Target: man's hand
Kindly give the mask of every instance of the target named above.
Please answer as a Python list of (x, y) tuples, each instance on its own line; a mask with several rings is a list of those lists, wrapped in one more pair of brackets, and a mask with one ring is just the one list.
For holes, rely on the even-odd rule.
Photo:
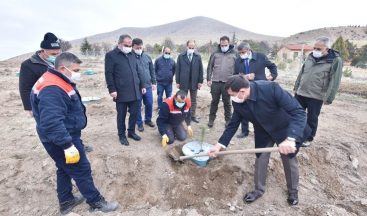
[(153, 84), (152, 86), (152, 90), (155, 91), (157, 87), (157, 85)]
[(161, 140), (162, 147), (166, 147), (169, 141), (169, 139), (167, 135), (165, 133), (162, 137), (162, 142)]
[(198, 89), (200, 90), (202, 86), (202, 83), (198, 83)]
[(207, 84), (210, 88), (212, 84), (212, 81), (207, 81)]
[(266, 77), (268, 81), (272, 81), (273, 80), (273, 76), (270, 74), (267, 76)]
[(146, 92), (146, 88), (142, 88), (141, 91), (142, 94), (144, 95)]
[(254, 80), (255, 76), (255, 74), (253, 73), (249, 73), (251, 74), (247, 74), (246, 77), (248, 80)]
[(111, 97), (116, 99), (117, 97), (117, 92), (114, 92), (110, 93), (110, 95)]
[(177, 83), (176, 85), (177, 89), (180, 89), (180, 84)]
[(78, 163), (80, 159), (80, 155), (78, 150), (73, 144), (72, 146), (64, 150), (65, 158), (66, 160), (66, 164), (73, 164)]
[(288, 155), (287, 154), (295, 153), (296, 151), (296, 145), (295, 141), (289, 140), (287, 137), (287, 139), (283, 141), (283, 142), (278, 145), (279, 152), (282, 154)]
[(189, 137), (193, 138), (191, 137), (193, 137), (193, 131), (190, 125), (189, 127), (188, 125), (187, 130)]
[(215, 145), (209, 150), (208, 155), (211, 157), (216, 157), (216, 154), (221, 150), (222, 146), (218, 143)]

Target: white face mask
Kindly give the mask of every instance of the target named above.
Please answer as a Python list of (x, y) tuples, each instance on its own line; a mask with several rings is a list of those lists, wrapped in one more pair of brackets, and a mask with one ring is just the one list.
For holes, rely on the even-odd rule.
[(190, 55), (191, 54), (192, 55), (193, 54), (195, 50), (193, 49), (187, 49), (187, 54)]
[(143, 50), (142, 49), (138, 49), (133, 51), (138, 55), (142, 55)]
[(319, 58), (323, 56), (322, 52), (320, 51), (314, 50), (312, 53), (312, 54), (315, 58)]
[(249, 58), (249, 54), (247, 53), (243, 54), (240, 55), (241, 59), (245, 59)]
[(65, 67), (71, 74), (71, 76), (69, 77), (71, 81), (76, 82), (80, 81), (81, 79), (81, 73), (77, 72), (75, 72), (66, 67)]
[(245, 99), (246, 98), (242, 99), (238, 98), (238, 96), (239, 92), (236, 96), (231, 96), (231, 100), (236, 103), (244, 103)]
[(132, 47), (127, 47), (123, 46), (121, 50), (123, 53), (128, 54), (132, 51)]
[(224, 46), (226, 47), (221, 47), (221, 51), (225, 53), (226, 52), (229, 50), (229, 46)]

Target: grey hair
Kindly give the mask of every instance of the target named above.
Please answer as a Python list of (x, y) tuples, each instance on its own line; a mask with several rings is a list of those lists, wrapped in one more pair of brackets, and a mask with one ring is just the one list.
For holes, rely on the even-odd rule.
[(323, 42), (321, 43), (325, 44), (326, 47), (329, 48), (331, 47), (331, 40), (330, 38), (325, 36), (320, 36), (322, 37), (318, 37), (316, 40), (316, 42)]
[(62, 53), (56, 57), (55, 62), (55, 68), (57, 69), (62, 66), (66, 66), (67, 67), (73, 64), (81, 64), (82, 62), (77, 56), (69, 52), (64, 52)]
[(251, 49), (251, 48), (250, 44), (246, 42), (242, 42), (237, 48), (238, 52), (239, 51), (243, 49)]
[(125, 38), (129, 38), (132, 39), (130, 35), (126, 34), (122, 34), (124, 35), (119, 36), (118, 44), (121, 44)]

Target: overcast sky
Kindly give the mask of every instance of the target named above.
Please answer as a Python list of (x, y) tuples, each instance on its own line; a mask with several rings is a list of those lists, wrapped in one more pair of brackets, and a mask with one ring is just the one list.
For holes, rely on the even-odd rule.
[(255, 33), (285, 37), (303, 31), (325, 27), (352, 25), (367, 25), (366, 5), (367, 1), (359, 0), (338, 1), (334, 0), (255, 0), (251, 1), (239, 0), (166, 0), (78, 0), (49, 1), (43, 0), (9, 0), (0, 2), (0, 61), (14, 56), (37, 50), (45, 32), (53, 32), (60, 38), (71, 40), (118, 29), (122, 27), (146, 27), (163, 24), (196, 16), (205, 16), (216, 19)]

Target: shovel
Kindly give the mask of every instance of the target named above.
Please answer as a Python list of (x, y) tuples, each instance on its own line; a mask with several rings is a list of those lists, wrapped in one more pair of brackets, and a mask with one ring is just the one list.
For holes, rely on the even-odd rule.
[[(276, 152), (278, 151), (278, 147), (270, 147), (266, 148), (261, 148), (251, 149), (235, 150), (221, 151), (216, 154), (217, 156), (219, 155), (238, 154), (258, 153), (263, 153)], [(181, 161), (194, 158), (196, 157), (209, 156), (209, 154), (207, 153), (200, 153), (198, 154), (197, 154), (189, 156), (177, 156), (177, 154), (169, 154), (170, 158), (171, 158), (175, 161)]]

